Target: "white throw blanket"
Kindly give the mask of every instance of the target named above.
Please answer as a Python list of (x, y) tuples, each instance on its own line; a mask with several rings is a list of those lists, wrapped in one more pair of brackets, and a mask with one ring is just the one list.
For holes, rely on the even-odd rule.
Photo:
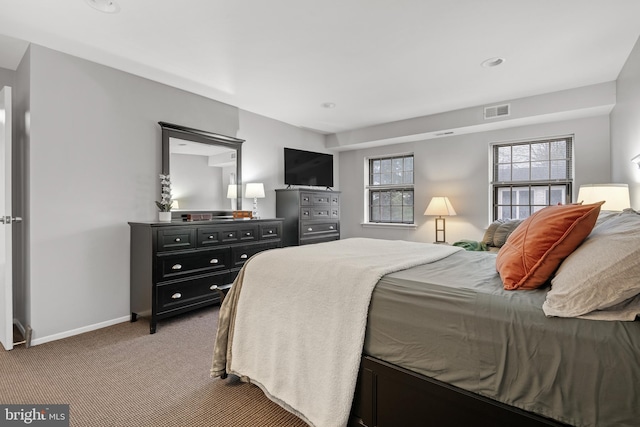
[(356, 238), (332, 242), (273, 250), (258, 254), (246, 265), (233, 328), (229, 372), (244, 377), (256, 384), (273, 400), (315, 427), (342, 427), (347, 425), (358, 373), (371, 294), (378, 280), (385, 274), (438, 260), (463, 249), (456, 247), (423, 243)]

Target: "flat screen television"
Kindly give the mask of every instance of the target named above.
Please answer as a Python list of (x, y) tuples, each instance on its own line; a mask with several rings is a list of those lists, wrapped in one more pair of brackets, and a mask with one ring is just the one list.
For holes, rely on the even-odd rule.
[(313, 152), (289, 148), (284, 148), (284, 162), (285, 184), (289, 186), (294, 185), (310, 186), (333, 187), (333, 155), (331, 154)]

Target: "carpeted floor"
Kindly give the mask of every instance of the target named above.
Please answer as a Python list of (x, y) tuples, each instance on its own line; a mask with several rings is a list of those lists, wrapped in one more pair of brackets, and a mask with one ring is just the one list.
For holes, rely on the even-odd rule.
[(134, 323), (124, 323), (65, 339), (32, 347), (19, 346), (10, 351), (0, 351), (0, 404), (70, 404), (70, 426), (85, 427), (166, 427), (308, 427), (305, 423), (266, 398), (258, 387), (233, 380), (210, 379), (209, 374), (219, 307), (211, 307), (160, 322), (156, 334), (149, 335), (149, 324), (144, 318)]

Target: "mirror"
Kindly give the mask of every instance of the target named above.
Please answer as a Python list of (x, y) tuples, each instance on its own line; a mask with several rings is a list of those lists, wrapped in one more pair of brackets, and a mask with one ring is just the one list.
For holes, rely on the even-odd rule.
[(232, 191), (241, 188), (241, 148), (244, 140), (163, 122), (159, 122), (162, 129), (162, 173), (171, 175), (172, 197), (174, 201), (173, 217), (181, 217), (191, 212), (211, 213), (216, 217), (231, 216), (232, 211), (241, 209), (242, 191)]

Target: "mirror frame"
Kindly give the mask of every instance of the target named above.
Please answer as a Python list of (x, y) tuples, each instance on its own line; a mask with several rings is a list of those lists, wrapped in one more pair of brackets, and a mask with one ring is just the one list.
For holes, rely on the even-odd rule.
[[(162, 129), (162, 156), (161, 173), (165, 175), (170, 174), (170, 138), (177, 138), (205, 144), (227, 147), (236, 151), (236, 184), (239, 190), (237, 196), (237, 210), (242, 210), (242, 181), (241, 177), (242, 165), (242, 144), (245, 140), (205, 131), (182, 126), (165, 122), (158, 122)], [(213, 213), (213, 217), (222, 216), (230, 211), (212, 210), (203, 211)], [(180, 217), (189, 213), (189, 210), (173, 212), (172, 217), (176, 214)], [(194, 212), (204, 212), (199, 210)]]

